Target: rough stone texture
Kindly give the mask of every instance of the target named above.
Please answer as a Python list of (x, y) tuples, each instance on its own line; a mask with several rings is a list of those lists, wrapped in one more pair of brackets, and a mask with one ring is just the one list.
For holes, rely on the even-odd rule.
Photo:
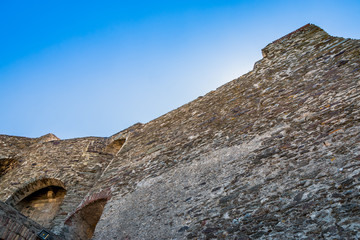
[[(48, 137), (33, 139), (5, 136), (0, 136), (0, 159), (13, 159), (19, 162), (16, 166), (7, 167), (0, 179), (0, 200), (14, 205), (36, 190), (61, 183), (67, 192), (59, 211), (51, 225), (52, 230), (58, 234), (62, 232), (67, 239), (88, 239), (85, 233), (93, 230), (95, 220), (101, 214), (92, 239), (360, 239), (360, 123), (360, 41), (330, 36), (317, 26), (309, 24), (268, 45), (262, 50), (264, 58), (256, 63), (252, 71), (185, 105), (146, 124), (137, 124), (108, 138), (86, 138), (59, 140)], [(74, 229), (80, 229), (85, 235), (75, 236)], [(91, 220), (89, 209), (96, 213)]]
[[(36, 139), (31, 139), (11, 137), (2, 136), (0, 143), (0, 155), (7, 157), (11, 157), (18, 160), (19, 165), (0, 178), (0, 200), (14, 206), (24, 198), (37, 191), (45, 187), (54, 186), (63, 187), (67, 192), (58, 213), (50, 226), (56, 233), (59, 233), (66, 217), (78, 206), (111, 160), (112, 155), (103, 151), (106, 145), (108, 139), (91, 137), (78, 139), (44, 141), (43, 137)], [(24, 144), (19, 144), (20, 140), (24, 140)]]
[[(29, 219), (20, 213), (10, 206), (0, 201), (0, 239), (11, 240), (34, 240), (38, 239), (37, 235), (40, 231), (44, 229), (41, 225)], [(59, 240), (63, 239), (63, 236), (58, 236), (51, 234), (49, 239), (55, 240)], [(47, 232), (51, 232), (48, 229)]]

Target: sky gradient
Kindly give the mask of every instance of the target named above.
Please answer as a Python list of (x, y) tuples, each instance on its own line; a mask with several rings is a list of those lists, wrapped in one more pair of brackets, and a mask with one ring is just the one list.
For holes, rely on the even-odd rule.
[(146, 123), (250, 71), (257, 60), (261, 59), (261, 49), (271, 42), (308, 23), (316, 24), (331, 35), (360, 39), (360, 0), (268, 1), (197, 0), (149, 1), (4, 1), (0, 1), (0, 134), (34, 137), (38, 137), (51, 132), (61, 139), (90, 136), (110, 136), (138, 122)]

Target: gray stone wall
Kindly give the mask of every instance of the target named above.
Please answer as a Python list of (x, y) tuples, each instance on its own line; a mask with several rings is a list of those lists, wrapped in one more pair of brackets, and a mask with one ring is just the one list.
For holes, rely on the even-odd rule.
[[(14, 206), (24, 198), (44, 187), (53, 186), (60, 186), (66, 188), (66, 194), (58, 212), (50, 226), (56, 233), (60, 232), (65, 219), (81, 202), (112, 158), (112, 154), (107, 154), (101, 150), (105, 148), (107, 139), (103, 138), (91, 138), (63, 140), (40, 141), (32, 140), (35, 143), (23, 148), (14, 148), (12, 156), (16, 154), (16, 158), (19, 162), (19, 166), (8, 172), (0, 178), (0, 200), (8, 203)], [(2, 142), (9, 144), (6, 139)]]
[[(62, 232), (70, 239), (75, 229), (92, 230), (95, 225), (94, 239), (360, 239), (360, 191), (360, 140), (359, 136), (360, 96), (360, 41), (330, 36), (317, 26), (309, 24), (264, 47), (263, 58), (256, 63), (253, 70), (207, 94), (146, 124), (137, 124), (108, 138), (85, 138), (61, 140), (52, 135), (34, 139), (6, 136), (0, 136), (0, 160), (4, 159), (2, 166), (10, 166), (4, 160), (14, 159), (19, 163), (8, 168), (0, 178), (0, 199), (12, 205), (33, 192), (47, 185), (62, 183), (67, 192), (59, 211), (51, 225), (52, 230), (58, 234)], [(91, 208), (96, 209), (96, 218), (84, 220), (89, 227), (81, 224)], [(98, 206), (93, 204), (98, 201), (102, 203)]]
[[(0, 239), (9, 240), (33, 240), (40, 239), (36, 236), (44, 229), (48, 232), (51, 232), (49, 230), (45, 229), (39, 224), (26, 217), (20, 213), (10, 206), (0, 201)], [(64, 238), (61, 236), (57, 236), (51, 233), (50, 238), (47, 239), (54, 240), (59, 240)]]
[(130, 132), (126, 144), (108, 167), (92, 191), (97, 192), (105, 186), (111, 186), (113, 197), (105, 206), (104, 212), (97, 226), (94, 239), (103, 239), (105, 235), (115, 239), (321, 239), (360, 239), (359, 202), (360, 167), (358, 163), (360, 155), (359, 143), (360, 75), (360, 41), (333, 37), (314, 25), (307, 26), (269, 45), (264, 49), (266, 57), (259, 61), (251, 72), (147, 124), (139, 125)]

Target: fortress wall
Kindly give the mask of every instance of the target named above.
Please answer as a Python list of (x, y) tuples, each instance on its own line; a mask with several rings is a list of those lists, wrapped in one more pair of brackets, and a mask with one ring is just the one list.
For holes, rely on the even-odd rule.
[(112, 155), (104, 153), (103, 150), (105, 148), (107, 139), (103, 138), (81, 138), (83, 139), (55, 140), (36, 143), (23, 149), (17, 156), (20, 161), (20, 166), (10, 171), (1, 177), (0, 186), (0, 200), (8, 203), (16, 208), (17, 203), (31, 194), (43, 188), (51, 186), (59, 186), (50, 179), (53, 179), (62, 183), (66, 193), (57, 215), (50, 225), (53, 230), (58, 233), (68, 214), (75, 210), (80, 203), (99, 177), (103, 170), (111, 160)]
[(360, 154), (359, 141), (359, 111), (360, 41), (333, 37), (314, 25), (308, 25), (300, 31), (267, 46), (267, 56), (257, 63), (253, 71), (157, 119), (133, 129), (124, 146), (104, 173), (92, 191), (96, 192), (105, 187), (111, 187), (113, 197), (105, 206), (104, 211), (96, 229), (94, 239), (101, 239), (107, 236), (123, 239), (167, 239), (171, 237), (195, 239), (222, 238), (231, 239), (235, 237), (271, 239), (292, 238), (316, 239), (320, 231), (324, 237), (347, 238), (358, 235), (360, 228), (356, 223), (360, 204), (359, 199), (360, 170), (358, 162)]
[[(44, 229), (39, 224), (24, 216), (10, 206), (0, 201), (0, 239), (10, 240), (34, 240), (38, 239), (36, 235)], [(51, 234), (52, 240), (58, 240), (63, 239), (55, 235)]]
[(108, 138), (86, 138), (59, 140), (51, 135), (37, 139), (0, 136), (0, 159), (15, 159), (19, 163), (14, 167), (7, 167), (0, 179), (0, 199), (14, 206), (26, 196), (49, 184), (58, 185), (67, 191), (60, 209), (51, 226), (56, 233), (63, 231), (66, 240), (91, 236), (94, 230), (94, 239), (318, 239), (344, 239), (359, 238), (360, 188), (360, 124), (360, 41), (330, 36), (317, 26), (309, 24), (269, 44), (263, 50), (264, 58), (257, 62), (252, 71), (187, 104), (145, 124), (137, 124)]

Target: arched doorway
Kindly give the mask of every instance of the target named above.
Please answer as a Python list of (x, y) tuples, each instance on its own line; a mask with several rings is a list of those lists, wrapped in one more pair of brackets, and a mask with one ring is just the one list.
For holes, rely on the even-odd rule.
[(60, 206), (66, 194), (66, 190), (64, 188), (55, 186), (50, 186), (41, 189), (33, 193), (25, 198), (15, 205), (15, 208), (24, 215), (39, 223), (41, 225), (45, 227), (49, 227), (52, 221), (56, 215), (60, 208)]
[(46, 178), (37, 180), (29, 184), (15, 192), (12, 197), (5, 202), (12, 206), (24, 215), (30, 218), (45, 227), (49, 227), (53, 219), (54, 219), (58, 212), (66, 194), (66, 190), (64, 185), (60, 180)]
[(103, 198), (94, 201), (83, 207), (74, 213), (65, 223), (65, 224), (69, 226), (69, 232), (71, 239), (78, 240), (87, 240), (91, 239), (94, 233), (97, 224), (102, 214), (104, 207), (108, 200), (107, 198)]

